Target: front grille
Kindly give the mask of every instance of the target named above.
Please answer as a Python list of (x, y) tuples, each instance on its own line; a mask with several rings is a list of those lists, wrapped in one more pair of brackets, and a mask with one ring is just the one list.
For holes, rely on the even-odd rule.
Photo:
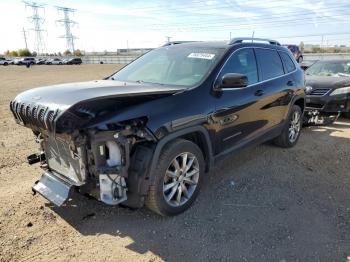
[(36, 126), (36, 127), (49, 130), (49, 131), (53, 131), (54, 127), (54, 121), (58, 111), (50, 110), (48, 107), (44, 106), (29, 104), (21, 103), (14, 101), (9, 105), (16, 119), (26, 125)]
[(323, 104), (309, 103), (308, 104), (307, 102), (306, 107), (318, 109), (322, 109), (323, 108)]
[(321, 88), (317, 89), (312, 90), (311, 94), (310, 92), (310, 95), (315, 96), (322, 96), (328, 93), (330, 90), (329, 88)]
[(80, 158), (78, 157), (73, 157), (73, 155), (68, 142), (65, 141), (58, 138), (50, 137), (44, 137), (44, 147), (47, 163), (50, 169), (62, 175), (75, 182), (75, 184), (79, 184), (83, 181)]

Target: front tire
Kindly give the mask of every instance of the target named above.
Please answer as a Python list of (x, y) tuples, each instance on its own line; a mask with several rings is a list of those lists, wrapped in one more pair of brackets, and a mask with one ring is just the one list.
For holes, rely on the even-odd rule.
[(289, 148), (295, 146), (299, 139), (301, 130), (303, 115), (300, 107), (296, 105), (293, 105), (286, 124), (282, 131), (282, 132), (278, 137), (274, 139), (274, 143), (278, 146), (285, 148)]
[(181, 213), (188, 209), (195, 200), (199, 192), (202, 177), (204, 173), (204, 166), (205, 164), (203, 155), (200, 149), (197, 145), (190, 141), (182, 139), (176, 139), (165, 146), (161, 153), (156, 167), (154, 172), (155, 178), (149, 189), (145, 204), (151, 210), (163, 216), (173, 216)]

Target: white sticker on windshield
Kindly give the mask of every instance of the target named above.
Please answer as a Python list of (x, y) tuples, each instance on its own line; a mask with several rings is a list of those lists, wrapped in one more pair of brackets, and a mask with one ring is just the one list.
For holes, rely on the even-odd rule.
[(214, 58), (215, 56), (215, 54), (205, 53), (192, 53), (188, 55), (188, 58), (192, 58), (205, 59), (210, 60)]

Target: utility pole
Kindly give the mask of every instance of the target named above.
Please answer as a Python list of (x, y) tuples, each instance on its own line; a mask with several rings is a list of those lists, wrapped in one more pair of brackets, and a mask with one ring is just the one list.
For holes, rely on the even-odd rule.
[[(25, 7), (29, 7), (32, 9), (33, 15), (27, 18), (31, 21), (30, 22), (34, 25), (34, 28), (29, 30), (33, 30), (35, 33), (34, 50), (38, 53), (36, 54), (41, 54), (45, 51), (45, 46), (42, 34), (43, 30), (44, 31), (41, 26), (42, 26), (44, 22), (44, 18), (42, 18), (39, 14), (39, 9), (44, 10), (44, 5), (33, 2), (28, 2), (24, 1)], [(27, 46), (26, 36), (25, 36), (26, 46)], [(25, 31), (23, 29), (24, 35), (25, 35)]]
[(65, 35), (60, 37), (66, 39), (66, 46), (67, 50), (71, 51), (73, 55), (75, 49), (74, 42), (74, 40), (77, 38), (72, 34), (71, 27), (73, 26), (78, 23), (70, 19), (70, 14), (72, 14), (77, 10), (65, 7), (61, 7), (57, 6), (56, 9), (57, 7), (58, 12), (63, 12), (64, 19), (60, 19), (55, 21), (57, 22), (64, 26), (65, 30)]
[(25, 44), (26, 49), (28, 49), (27, 40), (26, 32), (23, 26), (23, 33)]
[(171, 38), (173, 38), (169, 36), (165, 36), (166, 40), (166, 43), (169, 43)]
[(232, 32), (230, 32), (230, 35), (229, 40), (233, 39), (232, 38)]

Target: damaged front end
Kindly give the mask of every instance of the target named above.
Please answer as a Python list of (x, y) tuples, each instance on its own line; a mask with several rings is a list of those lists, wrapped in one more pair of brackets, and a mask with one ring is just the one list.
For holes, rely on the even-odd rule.
[[(32, 187), (33, 191), (39, 193), (57, 206), (61, 206), (69, 197), (73, 188), (84, 194), (88, 194), (109, 205), (115, 205), (127, 201), (129, 195), (135, 192), (127, 193), (133, 187), (129, 181), (135, 181), (135, 175), (131, 178), (129, 169), (133, 156), (137, 154), (136, 144), (147, 145), (155, 141), (154, 135), (146, 128), (147, 118), (141, 118), (110, 125), (106, 129), (88, 128), (76, 128), (77, 121), (81, 125), (88, 122), (86, 116), (84, 121), (80, 121), (82, 116), (68, 112), (63, 116), (58, 111), (51, 115), (49, 108), (41, 112), (38, 106), (35, 113), (33, 108), (12, 101), (11, 108), (17, 122), (32, 129), (35, 135), (35, 140), (39, 145), (39, 152), (28, 156), (28, 164), (39, 163), (44, 171), (40, 179)], [(136, 174), (136, 180), (145, 175)], [(48, 113), (53, 117), (47, 118)], [(151, 147), (147, 147), (149, 151)]]

